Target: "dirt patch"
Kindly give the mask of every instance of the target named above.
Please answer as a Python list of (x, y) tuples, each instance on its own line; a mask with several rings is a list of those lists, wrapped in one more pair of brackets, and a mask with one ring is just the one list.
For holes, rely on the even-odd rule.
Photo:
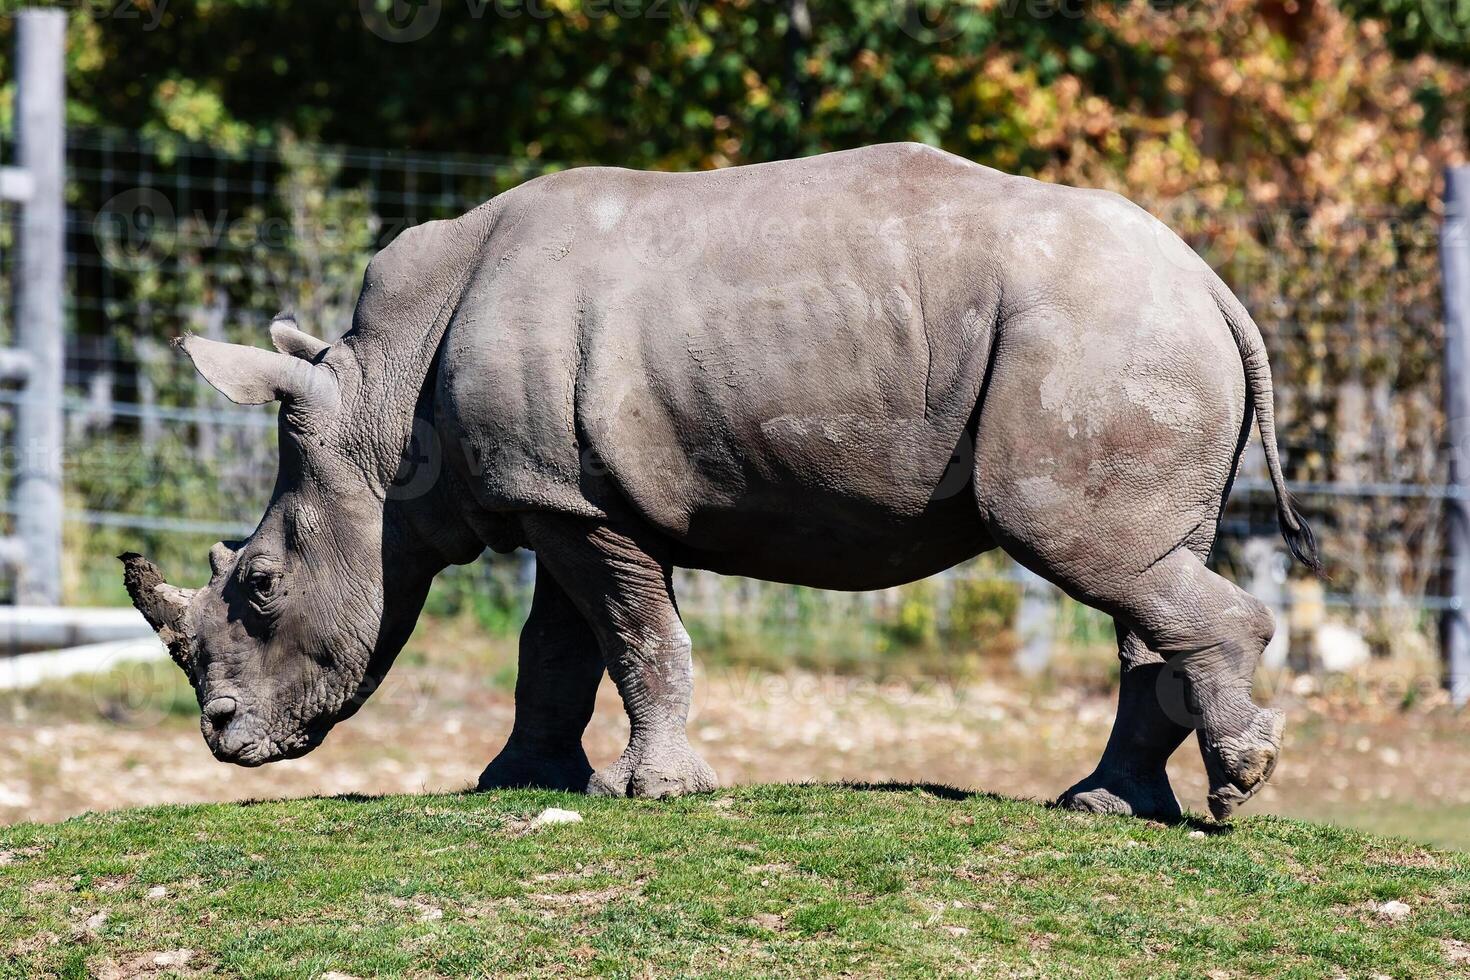
[(58, 945), (62, 939), (55, 932), (43, 931), (19, 939), (12, 945), (9, 952), (11, 956), (18, 957), (31, 956), (49, 947)]
[(1367, 850), (1363, 863), (1372, 866), (1418, 868), (1439, 868), (1443, 866), (1443, 859), (1433, 852), (1422, 848), (1409, 848), (1393, 850), (1374, 847)]
[(533, 893), (526, 896), (532, 901), (538, 904), (556, 907), (571, 907), (599, 909), (617, 899), (637, 895), (640, 890), (629, 886), (611, 886), (601, 889), (548, 893)]
[(444, 909), (434, 901), (427, 898), (417, 896), (410, 899), (405, 899), (397, 897), (388, 897), (388, 904), (395, 909), (408, 910), (417, 922), (427, 922), (438, 921), (444, 917)]
[(162, 974), (173, 976), (197, 976), (205, 974), (205, 965), (200, 954), (190, 948), (146, 952), (122, 962), (105, 960), (95, 968), (95, 976), (102, 980), (129, 980), (133, 978), (156, 976)]

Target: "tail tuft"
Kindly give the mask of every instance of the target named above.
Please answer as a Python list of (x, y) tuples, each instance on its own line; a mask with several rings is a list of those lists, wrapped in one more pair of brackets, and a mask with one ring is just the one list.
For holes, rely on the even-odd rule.
[(1289, 496), (1280, 502), (1279, 519), (1282, 533), (1290, 551), (1296, 560), (1300, 562), (1320, 578), (1325, 577), (1321, 558), (1313, 531), (1310, 526), (1297, 511), (1293, 500)]

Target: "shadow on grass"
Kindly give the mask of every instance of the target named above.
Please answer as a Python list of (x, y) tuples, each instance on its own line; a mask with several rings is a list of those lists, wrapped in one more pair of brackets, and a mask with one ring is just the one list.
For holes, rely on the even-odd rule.
[[(878, 782), (843, 781), (839, 782), (803, 782), (783, 784), (748, 784), (720, 787), (710, 793), (692, 794), (697, 797), (755, 786), (785, 786), (801, 788), (846, 790), (867, 793), (905, 793), (920, 792), (948, 801), (988, 800), (998, 803), (1021, 803), (1052, 810), (1061, 810), (1054, 801), (1043, 801), (1028, 797), (1014, 797), (990, 792), (965, 790), (945, 783), (890, 781)], [(1187, 813), (1176, 819), (1165, 821), (1150, 819), (1145, 824), (1174, 827), (1182, 826), (1212, 836), (1225, 836), (1234, 833), (1233, 824), (1221, 824)], [(394, 794), (368, 794), (354, 792), (335, 795), (245, 800), (236, 804), (242, 807), (297, 800), (337, 801), (354, 804), (376, 802)], [(488, 795), (502, 790), (481, 791), (471, 787), (447, 795), (461, 796)], [(1114, 814), (1115, 819), (1132, 821), (1136, 818)], [(523, 787), (527, 790), (542, 791), (542, 787)]]
[[(841, 788), (867, 792), (907, 792), (920, 791), (939, 798), (958, 802), (974, 799), (985, 799), (997, 802), (1019, 802), (1054, 810), (1063, 810), (1053, 801), (1043, 801), (1028, 797), (1013, 797), (982, 791), (971, 791), (944, 784), (917, 782), (890, 781), (886, 782), (847, 782), (823, 784), (815, 783), (801, 784), (831, 788)], [(1185, 812), (1181, 817), (1170, 820), (1148, 819), (1145, 823), (1174, 827), (1181, 826), (1200, 831), (1210, 836), (1224, 836), (1234, 833), (1234, 825), (1217, 823)], [(1120, 819), (1133, 820), (1131, 816), (1115, 815)]]

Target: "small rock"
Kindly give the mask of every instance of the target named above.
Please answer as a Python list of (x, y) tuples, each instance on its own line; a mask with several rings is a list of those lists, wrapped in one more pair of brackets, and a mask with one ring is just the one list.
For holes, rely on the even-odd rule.
[(1411, 914), (1412, 910), (1410, 906), (1400, 901), (1392, 900), (1376, 906), (1375, 911), (1380, 918), (1392, 921), (1401, 921), (1405, 919)]
[(165, 886), (157, 885), (147, 889), (146, 898), (153, 900), (161, 899), (167, 895), (167, 890)]
[(1297, 675), (1291, 684), (1292, 693), (1299, 697), (1307, 697), (1317, 693), (1318, 684), (1315, 678), (1309, 674)]
[(1195, 830), (1190, 832), (1188, 836), (1191, 838), (1204, 838), (1206, 835), (1204, 831), (1200, 830)]
[(94, 932), (98, 931), (105, 925), (108, 920), (109, 916), (105, 910), (101, 910), (89, 917), (84, 923), (84, 927), (87, 931)]
[(946, 925), (942, 927), (944, 931), (954, 936), (964, 936), (970, 934), (970, 929), (961, 926), (951, 925)]
[(568, 810), (552, 807), (544, 810), (529, 822), (529, 829), (534, 830), (553, 824), (562, 824), (579, 823), (583, 821), (581, 814), (575, 811)]
[(153, 956), (152, 961), (154, 965), (160, 968), (172, 968), (185, 966), (194, 956), (194, 951), (190, 949), (178, 949), (158, 953)]

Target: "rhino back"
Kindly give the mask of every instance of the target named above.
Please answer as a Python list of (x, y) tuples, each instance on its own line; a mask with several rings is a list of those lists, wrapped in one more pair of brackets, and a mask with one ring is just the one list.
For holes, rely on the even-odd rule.
[[(1034, 234), (1029, 215), (1091, 205), (1097, 195), (1001, 174), (927, 147), (893, 145), (710, 173), (666, 174), (590, 168), (542, 178), (504, 196), (506, 210), (446, 337), (442, 403), (472, 448), (480, 504), (496, 510), (549, 509), (595, 516), (628, 507), (684, 548), (686, 563), (792, 580), (811, 578), (768, 552), (812, 552), (816, 563), (841, 560), (856, 545), (884, 550), (896, 581), (941, 568), (978, 551), (986, 540), (966, 480), (953, 480), (952, 457), (964, 466), (1001, 309), (1051, 289), (1076, 242)], [(752, 547), (764, 553), (752, 571)]]

